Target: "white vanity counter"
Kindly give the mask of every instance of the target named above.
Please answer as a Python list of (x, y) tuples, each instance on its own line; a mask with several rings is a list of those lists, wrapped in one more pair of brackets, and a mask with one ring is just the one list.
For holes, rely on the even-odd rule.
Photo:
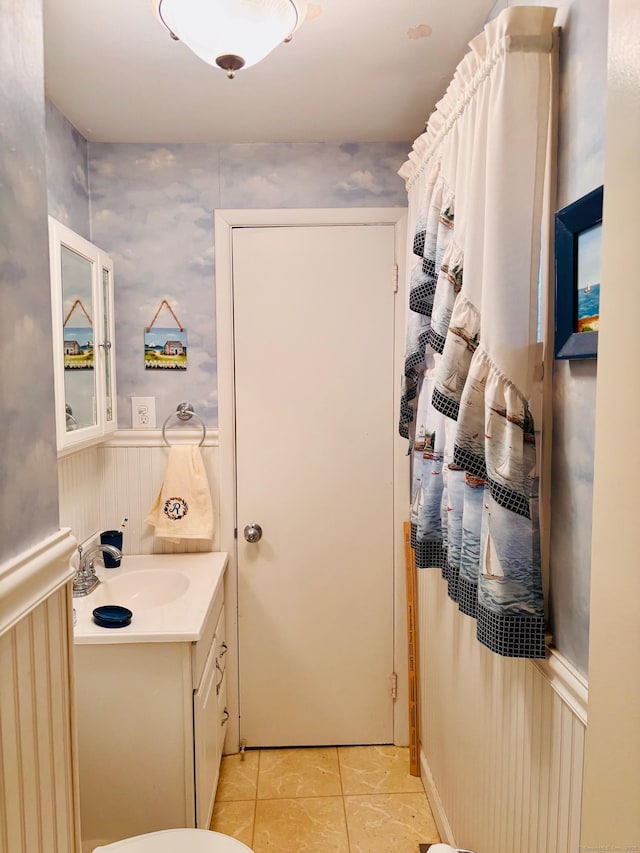
[[(96, 572), (102, 583), (87, 596), (72, 599), (76, 613), (75, 644), (84, 644), (196, 642), (202, 638), (210, 611), (216, 599), (222, 592), (224, 574), (228, 559), (226, 551), (181, 554), (125, 555), (119, 568), (112, 569), (97, 567)], [(104, 628), (95, 624), (92, 613), (95, 608), (107, 604), (121, 605), (133, 611), (131, 625), (121, 628)]]
[[(226, 706), (227, 679), (225, 675), (228, 645), (226, 640), (223, 578), (229, 555), (223, 552), (203, 553), (125, 556), (119, 569), (97, 569), (102, 582), (89, 596), (72, 599), (77, 616), (74, 647), (80, 795), (83, 844), (88, 849), (126, 837), (177, 827), (209, 828), (229, 713)], [(121, 604), (134, 612), (131, 624), (123, 628), (101, 628), (93, 622), (92, 609), (103, 604)]]

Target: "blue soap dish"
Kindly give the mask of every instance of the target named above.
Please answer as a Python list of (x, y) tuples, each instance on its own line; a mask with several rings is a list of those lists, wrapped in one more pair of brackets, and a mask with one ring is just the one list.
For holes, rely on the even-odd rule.
[(132, 617), (132, 611), (124, 607), (115, 605), (106, 605), (95, 608), (93, 611), (94, 622), (101, 627), (110, 628), (118, 628), (125, 627), (131, 623)]

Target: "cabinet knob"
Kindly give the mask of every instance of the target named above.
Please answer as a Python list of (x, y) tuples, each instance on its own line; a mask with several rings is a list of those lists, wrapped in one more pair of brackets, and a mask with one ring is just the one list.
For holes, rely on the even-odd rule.
[(256, 523), (250, 523), (245, 526), (244, 531), (244, 537), (247, 542), (252, 543), (256, 543), (261, 539), (262, 535), (262, 529), (260, 525)]

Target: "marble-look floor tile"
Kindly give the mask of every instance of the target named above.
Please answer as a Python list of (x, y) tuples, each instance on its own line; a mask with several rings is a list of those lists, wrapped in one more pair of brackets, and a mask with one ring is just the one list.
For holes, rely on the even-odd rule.
[(366, 746), (364, 747), (342, 747), (338, 748), (340, 770), (344, 795), (351, 795), (373, 793), (407, 793), (424, 791), (420, 778), (409, 774), (409, 751), (407, 747), (385, 746)]
[(210, 828), (215, 831), (223, 833), (237, 839), (251, 848), (253, 837), (255, 810), (255, 800), (244, 800), (246, 801), (222, 802), (216, 802)]
[(244, 758), (239, 754), (224, 756), (222, 760), (219, 781), (216, 796), (216, 802), (223, 801), (250, 800), (256, 799), (259, 758), (259, 750), (244, 752)]
[(257, 800), (253, 847), (254, 853), (333, 853), (350, 853), (345, 822), (343, 801), (341, 797), (314, 797), (310, 798), (262, 800)]
[(336, 747), (332, 748), (311, 748), (264, 750), (260, 751), (260, 765), (258, 781), (258, 799), (287, 798), (342, 795)]
[(350, 853), (418, 853), (420, 843), (436, 843), (440, 839), (425, 795), (416, 793), (403, 793), (366, 796), (348, 796), (344, 798), (350, 847)]

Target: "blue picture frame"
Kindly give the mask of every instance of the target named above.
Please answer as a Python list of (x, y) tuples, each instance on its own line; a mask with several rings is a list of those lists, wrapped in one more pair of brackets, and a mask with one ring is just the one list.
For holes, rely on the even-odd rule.
[(581, 359), (597, 357), (600, 284), (600, 255), (603, 199), (603, 185), (555, 213), (555, 338), (554, 353), (556, 359)]

